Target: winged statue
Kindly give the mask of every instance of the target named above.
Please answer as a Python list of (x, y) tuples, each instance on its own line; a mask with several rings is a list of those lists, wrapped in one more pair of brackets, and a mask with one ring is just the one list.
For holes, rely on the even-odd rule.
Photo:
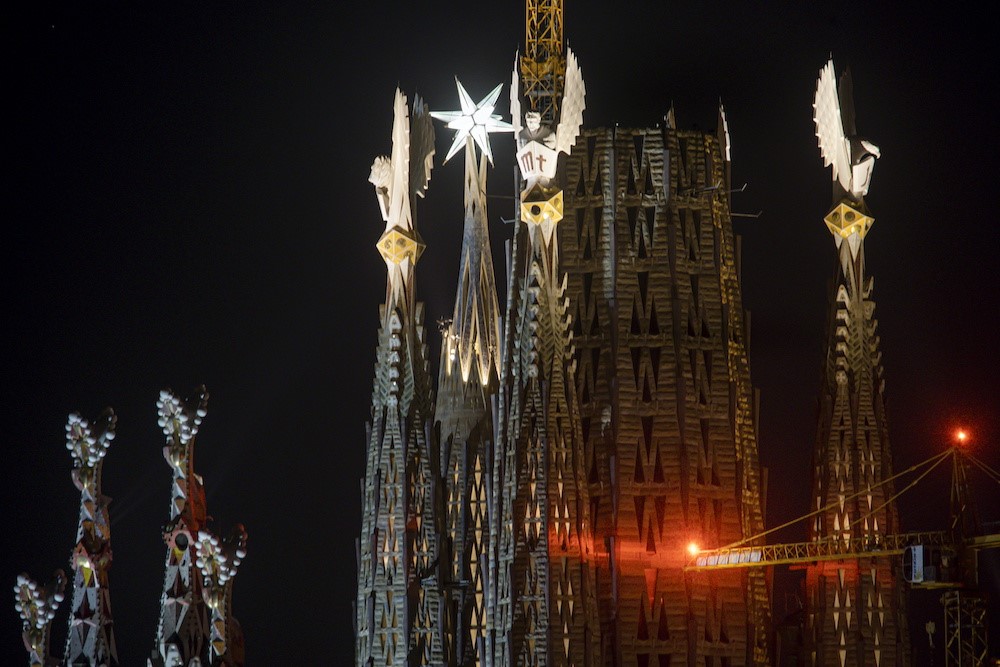
[(396, 225), (406, 230), (412, 228), (410, 205), (410, 195), (423, 197), (428, 188), (435, 150), (434, 145), (434, 130), (427, 106), (419, 96), (415, 96), (412, 112), (412, 125), (407, 113), (407, 98), (397, 87), (393, 109), (392, 150), (390, 156), (379, 156), (373, 162), (369, 179), (375, 189), (382, 216), (387, 225), (387, 230)]
[(880, 156), (880, 149), (875, 144), (857, 135), (851, 76), (849, 70), (841, 76), (838, 88), (832, 57), (820, 71), (814, 101), (814, 118), (819, 146), (825, 166), (832, 166), (832, 177), (834, 182), (835, 202), (847, 197), (856, 202), (861, 202), (869, 189), (875, 162)]
[[(585, 104), (586, 88), (578, 61), (571, 49), (567, 48), (565, 77), (560, 106), (559, 123), (554, 129), (542, 123), (539, 112), (529, 111), (524, 114), (522, 122), (519, 73), (519, 56), (515, 57), (510, 94), (510, 107), (514, 132), (517, 139), (519, 163), (525, 180), (547, 179), (554, 175), (557, 154), (561, 152), (568, 154), (575, 143), (582, 127)], [(538, 148), (534, 151), (525, 151), (533, 143)], [(544, 164), (549, 160), (552, 173)], [(530, 163), (526, 163), (525, 155), (530, 155)]]

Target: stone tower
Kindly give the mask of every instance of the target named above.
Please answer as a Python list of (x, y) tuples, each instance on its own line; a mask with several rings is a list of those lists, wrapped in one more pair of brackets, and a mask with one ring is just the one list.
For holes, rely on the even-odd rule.
[[(873, 299), (873, 278), (866, 273), (864, 240), (874, 221), (864, 201), (879, 148), (856, 134), (850, 73), (842, 75), (838, 89), (832, 59), (820, 72), (814, 107), (817, 134), (825, 163), (833, 167), (833, 205), (824, 220), (836, 244), (837, 261), (830, 296), (826, 357), (823, 365), (817, 432), (813, 461), (813, 511), (822, 510), (809, 526), (811, 540), (878, 540), (882, 535), (900, 532), (891, 483), (883, 483), (893, 475), (885, 409), (883, 367)], [(870, 665), (883, 667), (909, 664), (909, 643), (902, 586), (896, 561), (869, 558), (816, 563), (806, 570), (806, 640), (812, 664), (839, 667)]]
[(672, 111), (661, 128), (587, 130), (573, 149), (565, 173), (566, 218), (561, 226), (560, 251), (567, 274), (575, 343), (576, 383), (580, 408), (601, 620), (603, 664), (629, 666), (766, 664), (769, 603), (761, 571), (684, 575), (688, 544), (710, 549), (761, 533), (763, 526), (754, 398), (748, 364), (748, 319), (744, 314), (740, 289), (739, 242), (732, 229), (729, 198), (729, 136), (721, 109), (718, 136), (675, 129)]
[(526, 55), (516, 63), (511, 90), (511, 112), (517, 143), (519, 205), (511, 260), (501, 382), (500, 427), (494, 469), (497, 510), (497, 560), (494, 664), (526, 666), (573, 665), (580, 667), (599, 664), (599, 629), (594, 585), (592, 532), (587, 520), (589, 502), (584, 474), (584, 450), (574, 378), (575, 368), (565, 276), (560, 266), (558, 231), (563, 222), (563, 189), (566, 155), (578, 137), (585, 103), (585, 85), (576, 59), (562, 41), (562, 2), (528, 1)]
[(471, 667), (491, 664), (488, 658), (488, 566), (490, 559), (489, 495), (495, 442), (494, 407), (499, 378), (500, 316), (486, 213), (487, 155), (483, 154), (477, 164), (473, 139), (468, 136), (465, 151), (465, 219), (456, 302), (452, 319), (442, 324), (442, 347), (435, 415), (439, 434), (443, 469), (447, 544), (442, 551), (449, 585), (446, 590), (449, 664)]
[(432, 427), (433, 394), (429, 375), (423, 305), (415, 301), (414, 268), (424, 248), (415, 223), (414, 196), (423, 196), (428, 184), (434, 151), (434, 134), (429, 113), (418, 97), (409, 116), (405, 96), (397, 89), (394, 101), (391, 156), (376, 158), (370, 174), (386, 229), (376, 245), (385, 260), (387, 271), (386, 299), (380, 310), (381, 325), (376, 354), (371, 420), (368, 430), (366, 473), (362, 485), (363, 503), (362, 533), (359, 543), (359, 579), (356, 606), (356, 665), (442, 665), (444, 658), (439, 563), (440, 514), (437, 501), (440, 460)]

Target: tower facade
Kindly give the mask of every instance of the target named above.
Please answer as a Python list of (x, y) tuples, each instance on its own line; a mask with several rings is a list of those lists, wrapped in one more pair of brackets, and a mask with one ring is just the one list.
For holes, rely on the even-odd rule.
[[(865, 203), (878, 148), (856, 134), (850, 74), (842, 75), (838, 86), (831, 59), (820, 72), (814, 106), (817, 135), (825, 163), (833, 168), (833, 206), (823, 220), (835, 240), (837, 260), (830, 296), (826, 357), (823, 365), (817, 433), (813, 459), (813, 511), (818, 512), (810, 526), (810, 540), (849, 540), (860, 537), (877, 543), (882, 535), (900, 532), (891, 482), (886, 482), (893, 474), (884, 396), (885, 386), (873, 296), (873, 278), (865, 272), (865, 238), (874, 221)], [(812, 664), (839, 667), (869, 665), (886, 666), (909, 665), (909, 644), (902, 584), (896, 560), (870, 558), (819, 563), (806, 568), (806, 641)]]
[(495, 447), (494, 411), (500, 370), (500, 316), (486, 213), (487, 156), (483, 154), (477, 162), (473, 139), (467, 136), (465, 150), (465, 221), (455, 308), (451, 320), (441, 324), (442, 346), (435, 417), (438, 427), (443, 465), (447, 542), (441, 556), (447, 568), (446, 602), (449, 664), (472, 667), (492, 664), (489, 659), (489, 564), (491, 560), (489, 497)]
[[(404, 322), (423, 323), (420, 307), (392, 305), (412, 299), (412, 265), (422, 248), (414, 230), (391, 222), (390, 189), (397, 157), (372, 169), (387, 227), (380, 246), (391, 274), (378, 352), (359, 564), (358, 664), (429, 664), (440, 659), (453, 665), (651, 667), (768, 664), (769, 603), (761, 571), (684, 575), (690, 543), (706, 549), (745, 540), (763, 531), (762, 493), (757, 447), (756, 404), (748, 370), (748, 324), (741, 298), (738, 240), (733, 233), (729, 204), (729, 138), (721, 108), (719, 135), (677, 130), (671, 117), (664, 128), (581, 130), (587, 92), (579, 62), (564, 43), (562, 1), (526, 0), (526, 49), (515, 61), (510, 96), (517, 164), (515, 229), (509, 252), (505, 317), (500, 322), (485, 220), (485, 157), (476, 162), (472, 139), (465, 140), (465, 226), (455, 311), (442, 325), (441, 363), (433, 430), (392, 437), (390, 424), (428, 418), (420, 398), (423, 335)], [(401, 583), (408, 561), (389, 536), (414, 523), (398, 505), (414, 482), (391, 468), (415, 442), (429, 454), (430, 478), (442, 486), (437, 493), (422, 491), (424, 526), (436, 511), (444, 539), (421, 577), (420, 599)], [(432, 114), (460, 132), (448, 156), (462, 148), (460, 136), (471, 135), (489, 157), (487, 133), (506, 125), (492, 110), (499, 87), (477, 106), (460, 85), (463, 111)], [(404, 615), (433, 597), (444, 605), (437, 618), (442, 652), (414, 653), (404, 660), (395, 648), (422, 628)], [(422, 164), (422, 154), (410, 154), (410, 166)]]
[(749, 335), (740, 290), (739, 241), (732, 229), (728, 196), (729, 138), (721, 109), (719, 136), (675, 129), (671, 112), (663, 128), (586, 130), (571, 155), (566, 168), (566, 215), (560, 240), (573, 319), (577, 387), (584, 440), (601, 622), (603, 664), (650, 666), (673, 664), (767, 664), (768, 596), (762, 572), (724, 572), (708, 576), (683, 574), (690, 543), (706, 548), (728, 544), (762, 532), (763, 524), (756, 427), (756, 404), (750, 380), (747, 352)]
[(516, 65), (511, 88), (511, 112), (517, 145), (519, 203), (509, 278), (497, 454), (494, 463), (497, 559), (494, 664), (526, 666), (571, 665), (599, 665), (599, 626), (594, 585), (592, 533), (587, 520), (589, 503), (583, 471), (584, 451), (575, 383), (571, 325), (564, 273), (560, 267), (558, 230), (563, 220), (565, 158), (579, 135), (585, 101), (585, 86), (576, 57), (562, 46), (561, 3), (528, 3), (526, 56)]
[(109, 498), (103, 495), (101, 482), (104, 458), (115, 436), (116, 417), (109, 408), (94, 426), (76, 414), (70, 415), (66, 428), (68, 449), (73, 457), (73, 481), (82, 494), (76, 546), (71, 557), (71, 566), (74, 571), (72, 601), (65, 659), (67, 664), (97, 667), (118, 665), (110, 601), (109, 572), (112, 556), (110, 543)]
[(223, 667), (243, 667), (245, 660), (242, 628), (231, 613), (233, 580), (246, 553), (246, 532), (240, 524), (236, 527), (224, 542), (209, 530), (203, 480), (194, 468), (194, 447), (199, 428), (207, 412), (208, 392), (202, 385), (192, 399), (184, 400), (169, 389), (162, 390), (157, 401), (158, 421), (166, 440), (162, 455), (172, 470), (171, 496), (169, 518), (162, 531), (166, 548), (163, 588), (155, 646), (147, 662), (148, 667), (216, 665)]
[(415, 302), (414, 267), (425, 248), (416, 228), (413, 198), (424, 194), (428, 183), (434, 150), (434, 133), (426, 106), (416, 97), (411, 118), (405, 96), (397, 89), (394, 101), (391, 156), (376, 158), (370, 174), (386, 229), (376, 245), (387, 266), (386, 298), (380, 310), (381, 325), (377, 348), (363, 492), (363, 517), (359, 551), (359, 581), (356, 605), (356, 665), (427, 665), (444, 663), (444, 652), (439, 563), (439, 537), (443, 528), (437, 500), (440, 458), (432, 427), (433, 399), (429, 374), (423, 304)]

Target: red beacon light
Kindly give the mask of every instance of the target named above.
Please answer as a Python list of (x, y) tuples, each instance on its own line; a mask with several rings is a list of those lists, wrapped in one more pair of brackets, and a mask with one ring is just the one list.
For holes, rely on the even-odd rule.
[(969, 433), (963, 429), (958, 429), (955, 434), (955, 439), (958, 445), (961, 446), (966, 445), (969, 439)]
[(690, 542), (687, 547), (687, 550), (690, 556), (693, 557), (697, 556), (700, 552), (699, 546), (694, 542)]

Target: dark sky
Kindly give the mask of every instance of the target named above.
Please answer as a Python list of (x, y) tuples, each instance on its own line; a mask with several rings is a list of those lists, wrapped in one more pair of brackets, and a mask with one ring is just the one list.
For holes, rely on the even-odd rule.
[[(356, 584), (354, 541), (360, 528), (360, 491), (379, 301), (384, 293), (384, 264), (373, 247), (383, 227), (367, 176), (373, 156), (389, 152), (393, 87), (422, 94), (436, 110), (456, 107), (455, 74), (477, 99), (509, 77), (515, 50), (523, 40), (523, 3), (405, 3), (200, 3), (48, 5), (23, 18), (5, 20), (7, 208), (1, 263), (5, 271), (2, 327), (3, 520), (1, 585), (24, 569), (40, 579), (68, 562), (79, 507), (62, 430), (70, 410), (92, 418), (107, 404), (119, 413), (119, 435), (106, 459), (104, 489), (114, 499), (112, 591), (120, 653), (125, 665), (139, 665), (153, 644), (162, 579), (163, 547), (159, 533), (168, 511), (170, 470), (162, 458), (154, 401), (164, 385), (186, 393), (204, 382), (213, 396), (195, 455), (219, 533), (240, 520), (249, 529), (249, 553), (236, 581), (235, 609), (245, 628), (250, 665), (347, 664), (352, 660), (351, 606)], [(736, 184), (750, 183), (733, 208), (763, 216), (734, 223), (743, 240), (744, 301), (754, 314), (751, 359), (754, 383), (762, 390), (761, 459), (772, 471), (767, 523), (775, 525), (806, 512), (828, 281), (835, 265), (834, 245), (821, 220), (830, 202), (830, 176), (816, 150), (810, 108), (816, 74), (832, 50), (839, 68), (853, 68), (859, 129), (882, 148), (868, 203), (877, 220), (867, 243), (884, 353), (897, 470), (940, 452), (955, 424), (970, 427), (980, 456), (1000, 468), (997, 260), (998, 95), (993, 40), (997, 14), (868, 3), (615, 3), (567, 0), (566, 31), (589, 85), (586, 125), (653, 125), (674, 101), (679, 126), (712, 129), (720, 95), (729, 113)], [(430, 323), (452, 309), (461, 233), (461, 162), (436, 167), (419, 223), (429, 247), (417, 270)], [(942, 483), (901, 502), (905, 529), (940, 528), (947, 500)], [(25, 660), (10, 593), (0, 600), (0, 665)], [(491, 192), (511, 194), (512, 147), (500, 138)], [(509, 234), (507, 200), (497, 199), (491, 211), (495, 248)], [(989, 518), (997, 519), (996, 492), (979, 496)], [(778, 534), (787, 541), (805, 536), (799, 527)], [(439, 157), (451, 140), (439, 125)]]

